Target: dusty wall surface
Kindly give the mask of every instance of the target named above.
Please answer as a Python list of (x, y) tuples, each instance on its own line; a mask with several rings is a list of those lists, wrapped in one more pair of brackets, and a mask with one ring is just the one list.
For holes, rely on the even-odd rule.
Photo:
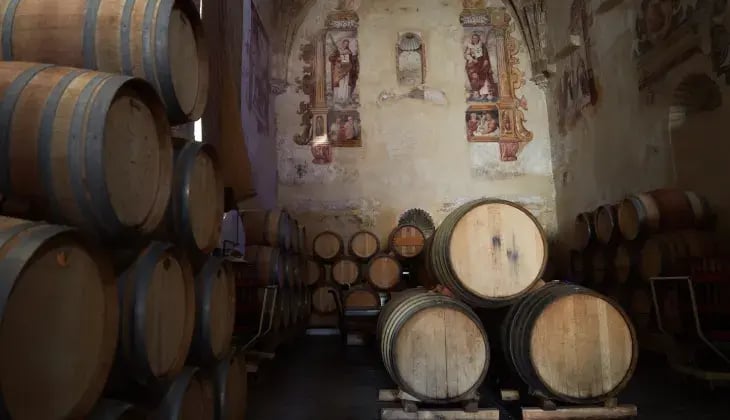
[[(291, 139), (302, 131), (299, 104), (309, 98), (297, 90), (293, 79), (302, 75), (303, 63), (298, 55), (299, 47), (324, 27), (326, 14), (336, 8), (335, 0), (318, 0), (311, 8), (296, 36), (296, 41), (288, 62), (289, 85), (286, 92), (276, 97), (276, 133), (278, 152), (279, 205), (286, 207), (310, 227), (310, 236), (326, 227), (347, 235), (362, 228), (372, 229), (384, 238), (404, 210), (414, 207), (426, 209), (438, 222), (459, 204), (480, 197), (500, 197), (523, 203), (535, 214), (550, 234), (557, 231), (548, 113), (543, 91), (530, 80), (530, 62), (523, 46), (518, 53), (519, 67), (525, 74), (526, 84), (517, 91), (517, 97), (524, 95), (528, 107), (525, 126), (535, 137), (519, 152), (518, 161), (502, 162), (498, 143), (467, 143), (465, 124), (465, 77), (462, 38), (464, 29), (460, 26), (461, 1), (421, 0), (379, 0), (363, 1), (357, 12), (359, 16), (360, 84), (360, 115), (362, 123), (362, 147), (334, 148), (332, 164), (314, 164), (309, 146), (299, 146)], [(427, 66), (426, 85), (445, 91), (449, 104), (444, 106), (413, 99), (404, 99), (396, 103), (377, 105), (377, 97), (384, 90), (398, 90), (396, 71), (395, 45), (399, 32), (416, 31), (421, 33), (425, 42)], [(499, 0), (489, 1), (489, 6), (503, 6)], [(513, 35), (521, 42), (521, 33), (514, 31)]]

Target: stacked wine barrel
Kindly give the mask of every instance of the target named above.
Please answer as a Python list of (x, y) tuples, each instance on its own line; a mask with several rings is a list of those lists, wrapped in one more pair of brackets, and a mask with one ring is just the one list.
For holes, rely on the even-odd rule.
[(727, 256), (727, 250), (713, 230), (713, 215), (707, 202), (693, 192), (674, 189), (661, 189), (630, 195), (618, 203), (600, 206), (594, 211), (579, 214), (576, 218), (574, 233), (575, 239), (574, 250), (571, 255), (571, 269), (574, 280), (609, 295), (624, 307), (641, 333), (650, 331), (655, 328), (655, 321), (649, 279), (662, 276), (685, 276), (691, 273), (693, 263), (704, 259)]
[(0, 74), (0, 269), (7, 284), (0, 329), (4, 341), (2, 407), (4, 418), (108, 418), (216, 418), (243, 419), (246, 377), (232, 344), (236, 295), (232, 264), (218, 253), (224, 207), (224, 188), (216, 150), (170, 127), (199, 120), (207, 103), (208, 77), (207, 48), (197, 7), (189, 0), (94, 1), (18, 0), (0, 6), (2, 57)]

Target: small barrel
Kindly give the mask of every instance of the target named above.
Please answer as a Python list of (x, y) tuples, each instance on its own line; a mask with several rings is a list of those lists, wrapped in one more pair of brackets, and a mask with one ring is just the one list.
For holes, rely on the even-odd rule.
[(165, 230), (168, 238), (176, 243), (183, 245), (186, 249), (206, 254), (214, 250), (219, 245), (224, 212), (223, 189), (223, 180), (215, 150), (212, 145), (198, 142), (185, 142), (178, 139), (173, 139), (175, 150), (175, 161), (172, 192), (166, 213)]
[(596, 209), (594, 213), (595, 233), (598, 240), (603, 244), (613, 244), (619, 239), (620, 235), (618, 224), (618, 214), (616, 205), (602, 205)]
[(710, 223), (711, 211), (706, 201), (693, 192), (671, 189), (662, 189), (643, 193), (630, 195), (620, 203), (618, 211), (618, 220), (621, 233), (626, 240), (634, 240), (643, 234), (645, 235), (676, 230), (706, 227)]
[(380, 298), (379, 294), (370, 287), (366, 285), (360, 285), (352, 288), (345, 292), (343, 305), (346, 309), (363, 308), (369, 309), (378, 308), (381, 306)]
[(195, 277), (196, 307), (196, 318), (194, 335), (190, 351), (190, 360), (200, 364), (208, 364), (222, 359), (230, 349), (235, 320), (236, 306), (236, 288), (234, 277), (230, 269), (222, 259), (215, 257), (210, 257)]
[(99, 253), (71, 228), (0, 217), (0, 277), (4, 291), (0, 309), (0, 380), (2, 384), (0, 408), (5, 413), (3, 417), (18, 419), (86, 418), (102, 392), (114, 357), (119, 321), (118, 298), (114, 275), (107, 256)]
[[(152, 83), (165, 103), (168, 119), (177, 125), (201, 118), (207, 100), (208, 82), (208, 60), (199, 13), (190, 0), (122, 0), (97, 0), (91, 3), (79, 0), (66, 1), (63, 8), (55, 8), (30, 0), (16, 0), (0, 11), (2, 22), (2, 59), (8, 61), (36, 61), (123, 74), (142, 78)], [(34, 37), (28, 34), (27, 28), (33, 28)]]
[(130, 403), (115, 400), (101, 399), (96, 405), (88, 418), (90, 420), (147, 420), (148, 418), (146, 412), (140, 408)]
[(259, 287), (274, 286), (285, 287), (285, 271), (284, 256), (278, 248), (263, 246), (247, 246), (245, 249), (244, 259), (251, 265), (243, 279), (247, 287)]
[(177, 377), (166, 385), (162, 392), (164, 396), (150, 417), (150, 420), (171, 420), (194, 419), (213, 419), (215, 414), (215, 402), (213, 385), (206, 375), (196, 367), (187, 367)]
[(354, 258), (343, 257), (334, 262), (331, 273), (333, 281), (340, 285), (347, 286), (352, 285), (358, 282), (360, 278), (360, 267), (358, 263)]
[(436, 277), (458, 298), (473, 306), (482, 307), (495, 307), (508, 305), (526, 293), (541, 277), (547, 262), (547, 241), (542, 228), (536, 218), (523, 207), (508, 201), (492, 199), (479, 199), (463, 205), (447, 216), (435, 233), (429, 262)]
[(307, 267), (306, 271), (305, 282), (307, 286), (312, 286), (325, 280), (325, 267), (321, 263), (314, 259), (308, 258), (306, 262)]
[(644, 244), (641, 251), (641, 275), (645, 280), (662, 275), (667, 276), (690, 275), (690, 258), (697, 257), (706, 257), (717, 256), (720, 249), (717, 237), (713, 233), (697, 231), (681, 231), (654, 236), (648, 239)]
[[(169, 128), (162, 105), (153, 89), (143, 80), (110, 74), (34, 63), (0, 62), (0, 92), (3, 110), (0, 114), (0, 194), (32, 201), (30, 217), (79, 227), (88, 233), (112, 239), (127, 233), (149, 234), (159, 226), (163, 218), (170, 193), (172, 173), (172, 148)], [(43, 32), (34, 26), (33, 33)]]
[(386, 291), (391, 290), (397, 286), (400, 282), (402, 273), (402, 267), (399, 261), (393, 256), (385, 254), (379, 254), (372, 258), (367, 265), (365, 273), (366, 278), (369, 283), (378, 290)]
[(583, 250), (589, 247), (596, 237), (594, 222), (594, 217), (593, 213), (587, 212), (582, 212), (577, 215), (574, 222), (574, 247), (578, 250)]
[(389, 248), (398, 258), (405, 259), (415, 258), (421, 254), (425, 245), (426, 237), (421, 229), (414, 225), (400, 225), (391, 232), (388, 239)]
[(312, 308), (314, 312), (325, 315), (333, 313), (337, 311), (337, 305), (334, 297), (331, 293), (337, 293), (336, 289), (329, 286), (319, 286), (312, 291)]
[(141, 252), (133, 263), (120, 274), (117, 282), (119, 290), (121, 318), (120, 345), (118, 355), (120, 365), (118, 370), (127, 377), (131, 377), (140, 384), (156, 383), (160, 380), (168, 379), (180, 372), (184, 365), (191, 343), (195, 320), (195, 294), (192, 268), (187, 260), (168, 243), (153, 242)]
[(325, 262), (332, 262), (342, 255), (344, 251), (344, 245), (342, 237), (336, 233), (331, 231), (325, 231), (318, 234), (313, 240), (312, 247), (314, 256)]
[(490, 360), (489, 342), (486, 333), (477, 315), (465, 304), (453, 298), (430, 292), (411, 292), (390, 301), (383, 309), (379, 317), (377, 335), (383, 362), (390, 376), (400, 389), (422, 401), (440, 403), (458, 401), (477, 389), (485, 378)]
[(617, 247), (614, 259), (614, 276), (617, 283), (621, 284), (625, 284), (629, 283), (640, 276), (641, 252), (642, 243), (630, 242), (624, 242)]
[(247, 405), (247, 375), (246, 371), (245, 360), (243, 356), (234, 354), (220, 361), (217, 365), (207, 372), (212, 382), (215, 401), (215, 416), (211, 419), (220, 420), (240, 420), (244, 419)]
[(380, 251), (380, 242), (377, 236), (373, 233), (369, 231), (360, 231), (353, 234), (348, 243), (348, 251), (349, 255), (360, 260), (367, 261)]
[(243, 219), (247, 243), (250, 245), (261, 245), (281, 248), (288, 251), (291, 247), (290, 224), (289, 214), (284, 211), (278, 209), (274, 210), (245, 210), (241, 211), (241, 218)]
[(502, 329), (502, 345), (507, 361), (529, 387), (550, 399), (579, 404), (597, 403), (615, 396), (623, 389), (630, 379), (635, 369), (638, 353), (636, 334), (628, 317), (618, 305), (595, 292), (580, 286), (552, 282), (527, 295), (510, 309)]

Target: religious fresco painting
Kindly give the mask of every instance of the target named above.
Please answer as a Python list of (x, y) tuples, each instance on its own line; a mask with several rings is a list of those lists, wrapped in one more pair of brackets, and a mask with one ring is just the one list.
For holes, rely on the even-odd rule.
[(515, 27), (505, 7), (485, 7), (483, 0), (464, 0), (464, 9), (460, 17), (463, 33), (462, 43), (459, 52), (464, 61), (465, 96), (468, 107), (465, 114), (466, 137), (469, 142), (491, 142), (498, 143), (500, 148), (500, 157), (502, 161), (515, 161), (520, 150), (525, 144), (533, 139), (533, 133), (525, 128), (525, 112), (528, 104), (524, 96), (518, 98), (517, 92), (525, 83), (524, 73), (518, 67), (519, 61), (517, 57), (520, 46), (518, 41), (513, 35)]
[(325, 42), (327, 62), (326, 69), (327, 103), (329, 107), (340, 110), (357, 108), (359, 104), (359, 93), (358, 84), (359, 68), (357, 31), (341, 30), (327, 30)]
[(330, 123), (328, 134), (330, 142), (336, 147), (355, 147), (361, 144), (361, 133), (359, 112), (353, 110), (347, 111), (341, 111), (333, 110), (329, 112), (328, 119)]
[(426, 64), (425, 47), (421, 33), (416, 32), (400, 32), (398, 35), (398, 40), (396, 44), (396, 53), (397, 77), (399, 86), (404, 86), (413, 87), (423, 85), (425, 82)]
[(269, 54), (270, 43), (263, 24), (253, 1), (251, 4), (251, 21), (248, 53), (249, 66), (250, 70), (248, 84), (249, 82), (248, 108), (255, 115), (257, 123), (257, 129), (259, 133), (268, 134), (269, 130), (270, 112), (270, 67)]

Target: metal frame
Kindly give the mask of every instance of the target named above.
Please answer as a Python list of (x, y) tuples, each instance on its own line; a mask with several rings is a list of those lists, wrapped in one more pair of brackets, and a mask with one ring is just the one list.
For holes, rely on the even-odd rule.
[[(264, 292), (264, 299), (259, 319), (259, 325), (257, 333), (244, 345), (241, 348), (242, 352), (246, 350), (256, 342), (260, 338), (268, 334), (271, 330), (273, 326), (273, 318), (275, 313), (276, 303), (278, 295), (278, 285), (268, 285)], [(273, 289), (273, 296), (271, 300), (271, 308), (269, 316), (269, 323), (267, 329), (262, 333), (267, 306), (269, 292)]]

